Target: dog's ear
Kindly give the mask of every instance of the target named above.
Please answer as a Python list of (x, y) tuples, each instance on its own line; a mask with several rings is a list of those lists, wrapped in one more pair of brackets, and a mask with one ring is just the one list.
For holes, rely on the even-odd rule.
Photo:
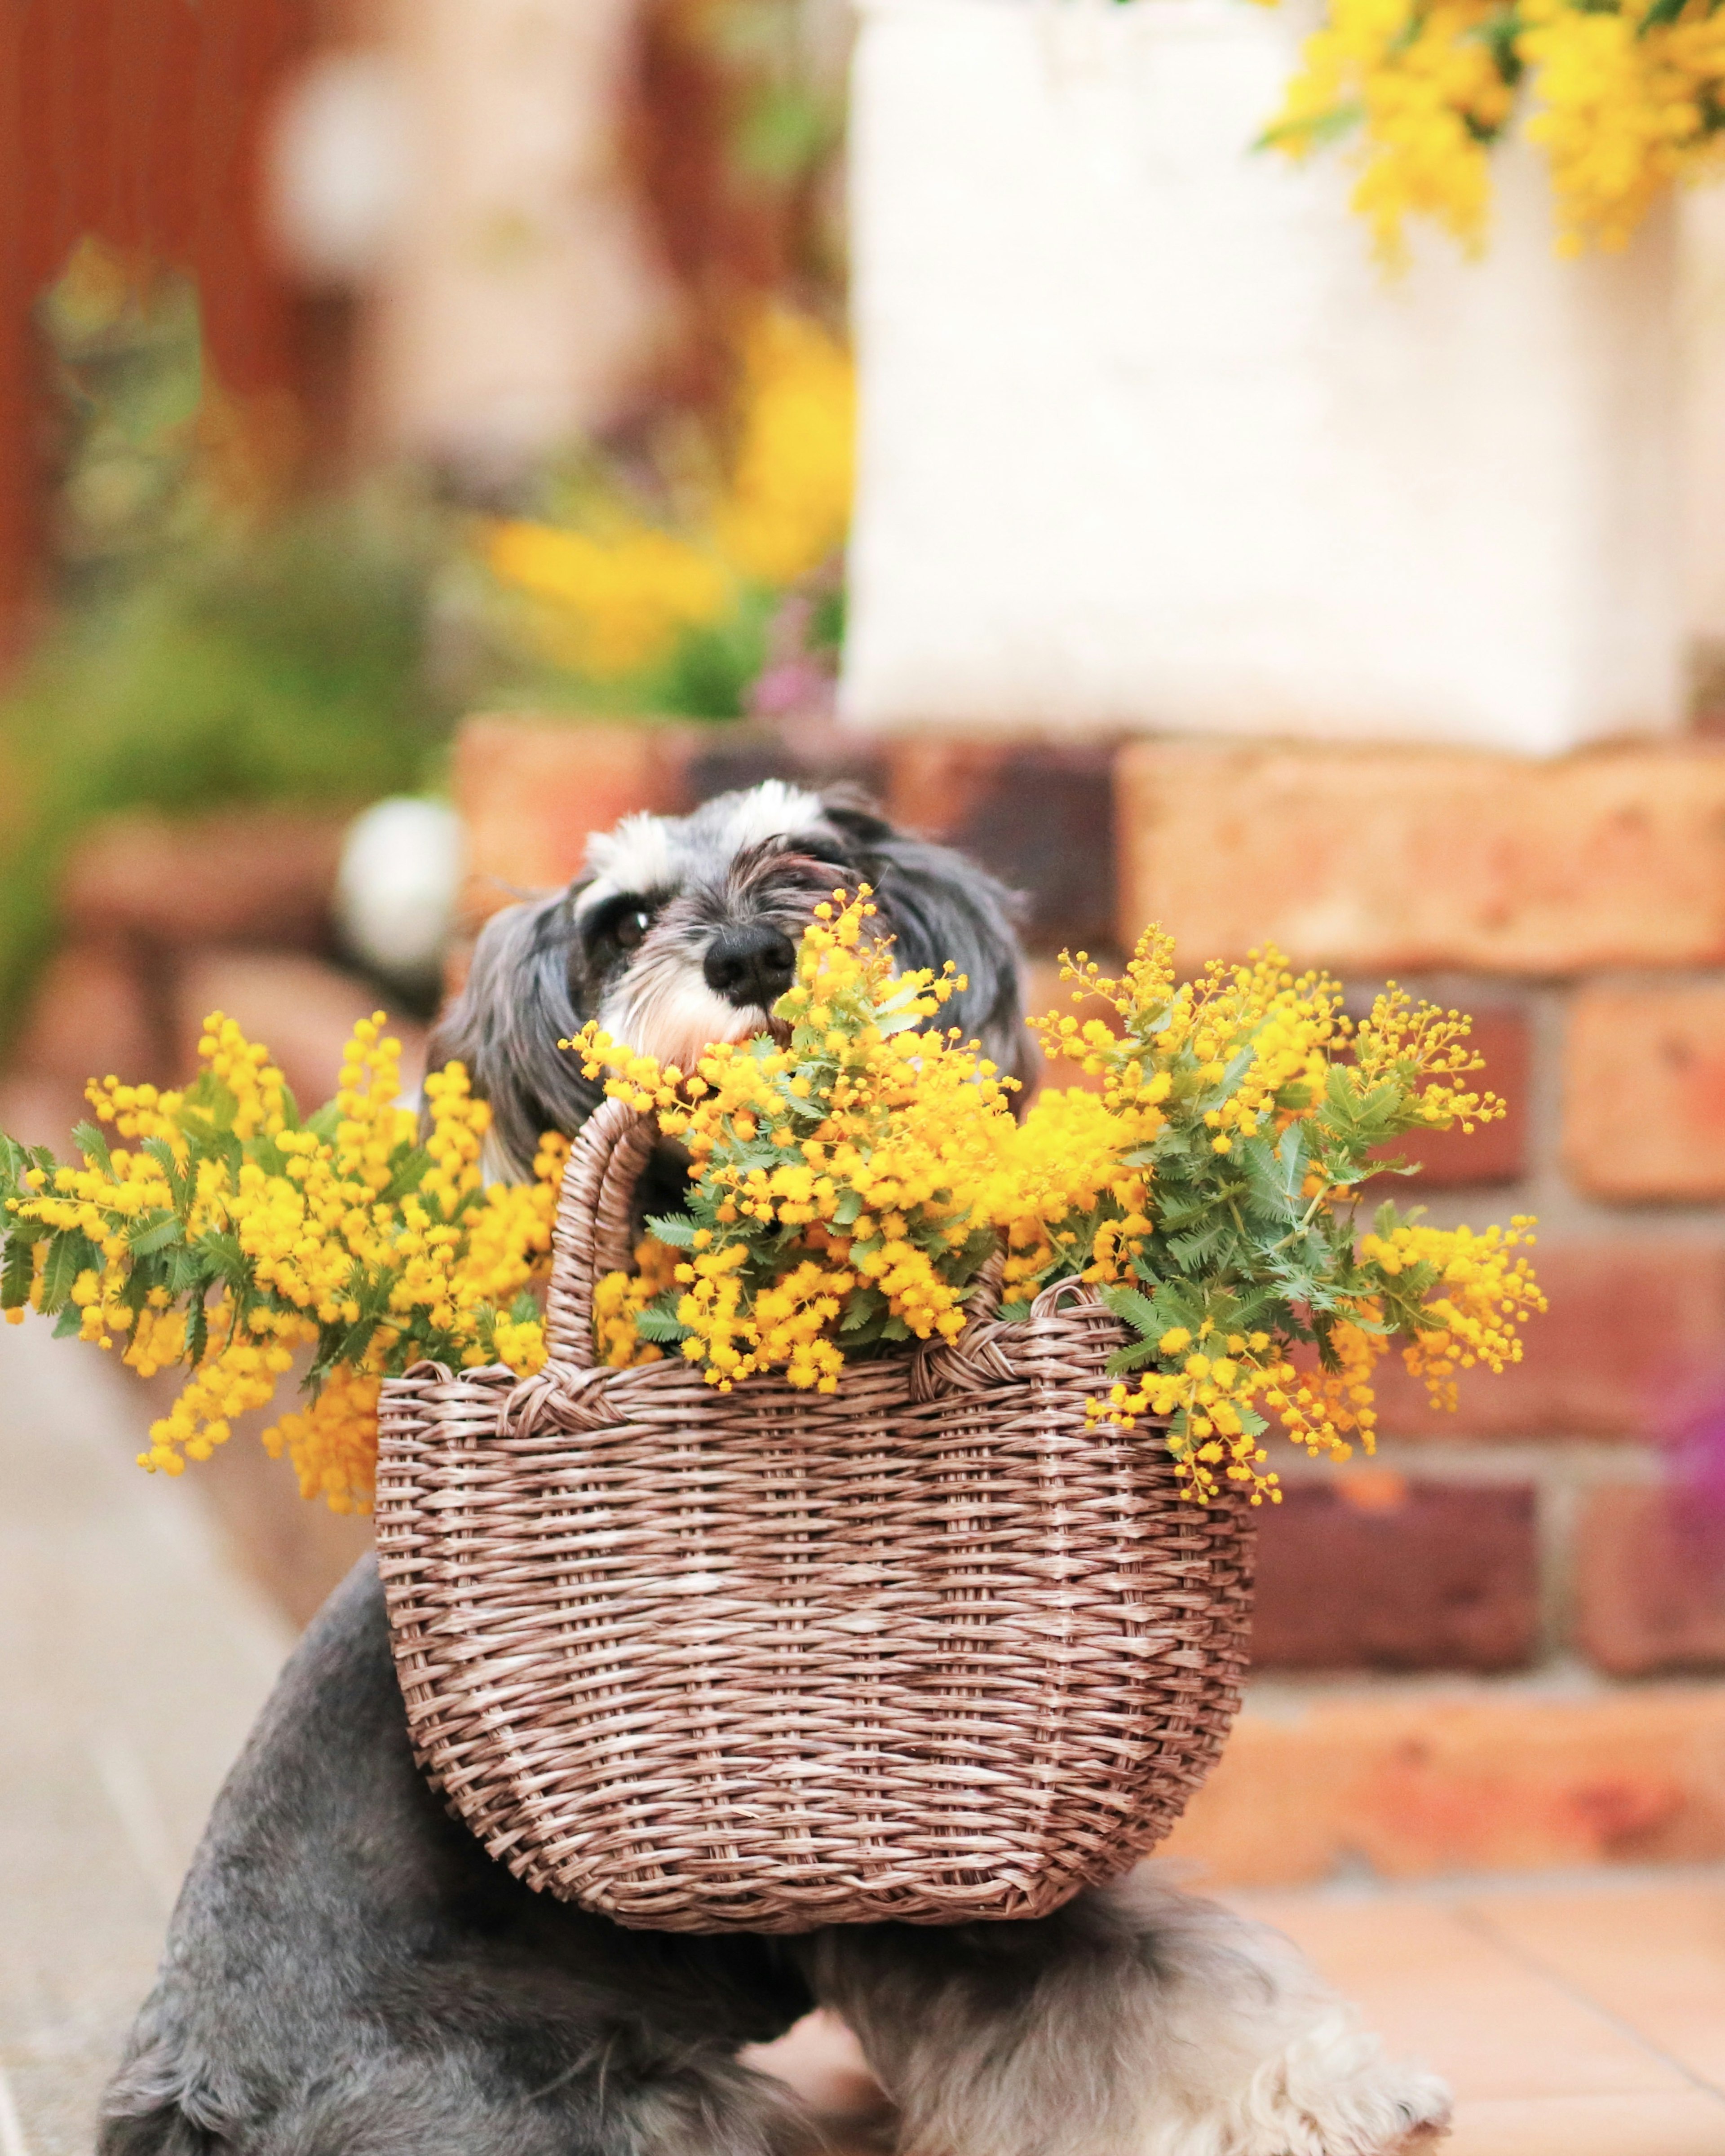
[(466, 983), (434, 1027), (428, 1047), (428, 1070), (438, 1070), (454, 1059), (465, 1065), (475, 1093), (492, 1109), (492, 1134), (515, 1174), (529, 1178), (540, 1137), (549, 1130), (572, 1135), (603, 1097), (599, 1083), (583, 1078), (578, 1058), (557, 1046), (586, 1021), (578, 995), (578, 967), (572, 903), (578, 885), (552, 896), (517, 903), (493, 916), (480, 933)]
[(823, 789), (820, 797), (825, 820), (847, 837), (864, 847), (895, 836), (892, 826), (879, 814), (878, 805), (862, 787), (850, 782), (839, 782)]
[[(945, 1008), (944, 1021), (980, 1040), (984, 1051), (1003, 1072), (1029, 1086), (1038, 1060), (1024, 1021), (1024, 980), (1014, 925), (1024, 910), (1022, 900), (971, 860), (950, 849), (900, 834), (849, 788), (834, 789), (822, 797), (826, 819), (853, 841), (852, 866), (873, 888), (885, 924), (895, 937), (899, 957), (906, 968), (940, 969), (950, 958), (968, 984)], [(1025, 1092), (1016, 1096), (1021, 1111)]]

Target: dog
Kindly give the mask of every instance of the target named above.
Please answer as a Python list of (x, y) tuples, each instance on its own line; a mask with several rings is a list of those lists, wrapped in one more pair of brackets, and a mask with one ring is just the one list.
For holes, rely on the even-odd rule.
[[(820, 2127), (785, 2086), (739, 2060), (820, 2004), (850, 2024), (892, 2105), (898, 2156), (1388, 2156), (1441, 2133), (1450, 2109), (1441, 2082), (1395, 2063), (1277, 1935), (1180, 1890), (1152, 1866), (1037, 1920), (933, 1928), (883, 1923), (770, 1938), (634, 1932), (527, 1889), (444, 1810), (412, 1759), (375, 1566), (364, 1561), (331, 1599), (295, 1652), (218, 1802), (175, 1912), (162, 1968), (103, 2105), (100, 2156), (800, 2156), (821, 2146)], [(903, 963), (956, 962), (968, 980), (947, 1014), (1011, 1075), (1031, 1066), (1009, 895), (960, 855), (896, 832), (855, 798), (770, 783), (675, 819), (636, 815), (590, 844), (588, 873), (561, 893), (509, 907), (484, 930), (467, 983), (433, 1040), (433, 1065), (459, 1055), (492, 1109), (493, 1169), (526, 1176), (542, 1130), (578, 1130), (598, 1095), (557, 1043), (593, 1016), (639, 1050), (687, 1067), (706, 1042), (757, 1032), (792, 978), (796, 936), (836, 886), (869, 882)], [(684, 1163), (668, 1155), (657, 1168), (672, 1204)]]
[[(680, 819), (639, 814), (588, 842), (588, 873), (563, 891), (506, 909), (480, 934), (465, 987), (429, 1044), (429, 1068), (459, 1059), (494, 1116), (484, 1166), (494, 1179), (528, 1178), (542, 1132), (577, 1131), (602, 1098), (602, 1089), (558, 1044), (591, 1018), (639, 1052), (690, 1071), (707, 1043), (747, 1038), (769, 1027), (772, 1007), (793, 982), (796, 942), (817, 906), (841, 887), (868, 884), (900, 963), (938, 971), (949, 958), (967, 983), (942, 1014), (1022, 1087), (1036, 1060), (1024, 1024), (1013, 898), (999, 884), (952, 850), (899, 834), (846, 788), (817, 796), (777, 780), (719, 796)], [(649, 1211), (676, 1210), (686, 1178), (682, 1157), (665, 1148), (650, 1165)]]

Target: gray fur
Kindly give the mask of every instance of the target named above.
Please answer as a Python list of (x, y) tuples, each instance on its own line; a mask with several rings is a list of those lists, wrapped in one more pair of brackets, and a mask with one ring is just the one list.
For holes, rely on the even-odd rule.
[(100, 2156), (786, 2156), (809, 2145), (808, 2127), (779, 2087), (736, 2064), (739, 2046), (778, 2035), (810, 2002), (804, 1980), (774, 1942), (632, 1933), (530, 1892), (447, 1814), (412, 1761), (374, 1563), (367, 1558), (332, 1598), (300, 1645), (219, 1798), (174, 1913), (162, 1969), (105, 2105)]

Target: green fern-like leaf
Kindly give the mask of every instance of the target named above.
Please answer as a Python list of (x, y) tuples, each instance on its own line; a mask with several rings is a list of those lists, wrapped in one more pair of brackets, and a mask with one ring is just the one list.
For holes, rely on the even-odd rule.
[(37, 1240), (15, 1231), (6, 1239), (3, 1260), (0, 1261), (0, 1309), (18, 1309), (28, 1306), (34, 1275), (34, 1250)]
[(71, 1140), (81, 1153), (111, 1179), (115, 1173), (108, 1142), (98, 1125), (85, 1119), (74, 1126)]
[(648, 1218), (645, 1225), (655, 1239), (671, 1247), (683, 1249), (692, 1248), (696, 1224), (686, 1214)]
[(1143, 1337), (1153, 1340), (1158, 1337), (1165, 1328), (1152, 1301), (1135, 1289), (1117, 1285), (1104, 1285), (1099, 1292), (1106, 1307), (1123, 1322), (1133, 1327)]
[(137, 1217), (128, 1229), (128, 1241), (135, 1260), (157, 1255), (180, 1240), (184, 1230), (177, 1213), (163, 1209), (152, 1209)]
[(65, 1307), (79, 1276), (87, 1270), (101, 1270), (102, 1256), (83, 1231), (71, 1228), (56, 1232), (50, 1241), (44, 1265), (40, 1308), (46, 1314), (54, 1315)]
[(159, 1137), (151, 1137), (143, 1142), (141, 1149), (160, 1166), (169, 1183), (176, 1208), (182, 1215), (188, 1211), (195, 1189), (195, 1167), (189, 1165), (182, 1168), (168, 1142)]
[(660, 1307), (655, 1303), (648, 1306), (639, 1312), (636, 1321), (636, 1329), (640, 1337), (655, 1344), (668, 1345), (678, 1343), (690, 1336), (691, 1328), (681, 1324), (672, 1313)]

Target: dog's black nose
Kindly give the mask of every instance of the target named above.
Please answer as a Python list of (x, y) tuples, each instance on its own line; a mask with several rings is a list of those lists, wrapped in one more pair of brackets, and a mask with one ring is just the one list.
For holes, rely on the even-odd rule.
[(704, 973), (708, 987), (739, 1009), (755, 1006), (768, 1009), (790, 986), (794, 975), (795, 952), (791, 940), (778, 927), (758, 922), (725, 927), (716, 935), (705, 957)]

